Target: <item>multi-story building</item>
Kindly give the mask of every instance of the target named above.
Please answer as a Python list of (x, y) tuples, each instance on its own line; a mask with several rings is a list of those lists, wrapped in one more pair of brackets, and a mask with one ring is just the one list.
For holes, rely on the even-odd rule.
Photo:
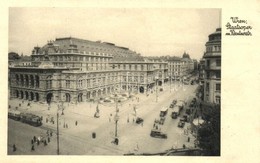
[(205, 71), (205, 59), (202, 58), (199, 63), (198, 65), (199, 75), (199, 79), (200, 85), (204, 85)]
[(182, 61), (182, 59), (178, 57), (172, 57), (168, 59), (168, 66), (169, 70), (168, 70), (170, 78), (173, 80), (180, 80), (184, 74), (184, 61)]
[(220, 104), (221, 94), (221, 28), (217, 28), (216, 31), (208, 36), (209, 39), (206, 43), (206, 52), (205, 52), (203, 57), (205, 60), (205, 69), (204, 88), (204, 101), (206, 102)]
[(10, 92), (11, 98), (16, 98), (33, 101), (48, 102), (81, 102), (95, 99), (117, 91), (129, 91), (129, 94), (135, 90), (142, 93), (147, 92), (152, 89), (155, 84), (163, 85), (163, 83), (168, 79), (168, 68), (166, 62), (145, 62), (139, 54), (124, 47), (120, 47), (110, 43), (99, 41), (95, 42), (79, 39), (68, 37), (70, 38), (58, 38), (54, 41), (50, 41), (42, 47), (35, 47), (32, 52), (32, 65), (28, 66), (23, 65), (19, 65), (9, 67), (10, 79)]

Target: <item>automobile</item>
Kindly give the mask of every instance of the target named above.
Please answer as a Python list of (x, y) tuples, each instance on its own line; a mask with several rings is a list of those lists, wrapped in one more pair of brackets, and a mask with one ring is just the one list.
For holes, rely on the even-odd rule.
[(172, 103), (173, 104), (175, 105), (177, 102), (177, 100), (173, 100)]
[(185, 112), (186, 114), (190, 115), (191, 111), (191, 109), (187, 108)]
[(143, 123), (143, 119), (139, 117), (137, 117), (136, 122), (138, 124), (139, 124)]
[(185, 124), (185, 122), (183, 121), (179, 121), (178, 126), (178, 127), (183, 128)]
[(181, 120), (179, 121), (188, 122), (189, 116), (187, 115), (183, 115), (184, 116), (180, 119)]
[(176, 112), (172, 112), (171, 116), (173, 120), (174, 119), (177, 119), (178, 115)]
[(158, 138), (162, 138), (167, 139), (167, 134), (164, 133), (158, 130), (154, 129), (152, 129), (150, 135), (152, 137)]
[(165, 121), (165, 117), (160, 117), (160, 119), (159, 124), (163, 125)]

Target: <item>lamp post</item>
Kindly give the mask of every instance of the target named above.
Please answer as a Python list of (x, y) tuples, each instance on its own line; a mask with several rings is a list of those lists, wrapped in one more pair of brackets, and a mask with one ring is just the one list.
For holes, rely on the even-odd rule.
[(130, 91), (129, 90), (129, 81), (128, 76), (129, 72), (126, 73), (127, 77), (126, 75), (127, 79), (127, 89), (128, 95)]
[(116, 113), (114, 118), (115, 122), (115, 138), (119, 137), (118, 136), (117, 132), (118, 128), (118, 122), (119, 118), (118, 114), (119, 110), (118, 105), (118, 100), (117, 95), (115, 95), (116, 105)]
[(59, 155), (59, 114), (57, 110), (57, 155)]
[(155, 77), (156, 83), (156, 102), (158, 102), (158, 76)]

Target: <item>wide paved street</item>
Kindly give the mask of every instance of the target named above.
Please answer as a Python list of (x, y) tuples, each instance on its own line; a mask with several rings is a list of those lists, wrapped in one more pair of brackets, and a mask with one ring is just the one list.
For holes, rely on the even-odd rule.
[[(119, 109), (118, 133), (119, 141), (118, 145), (112, 144), (115, 134), (115, 123), (114, 119), (115, 111), (115, 104), (99, 104), (100, 117), (95, 119), (94, 114), (96, 110), (97, 104), (89, 102), (77, 104), (65, 104), (65, 108), (64, 115), (61, 115), (59, 119), (60, 137), (59, 142), (61, 155), (122, 155), (129, 152), (138, 153), (147, 153), (162, 152), (171, 148), (182, 148), (184, 143), (187, 147), (194, 147), (194, 137), (190, 134), (191, 141), (187, 142), (188, 136), (184, 134), (184, 130), (190, 126), (187, 122), (183, 128), (178, 128), (177, 126), (179, 119), (172, 119), (170, 107), (164, 124), (158, 127), (167, 134), (168, 138), (164, 139), (150, 137), (150, 133), (155, 119), (159, 119), (160, 109), (165, 106), (168, 107), (173, 99), (184, 100), (188, 102), (195, 96), (195, 91), (198, 85), (184, 85), (172, 84), (170, 92), (170, 84), (164, 84), (164, 91), (158, 93), (158, 102), (156, 102), (156, 95), (155, 91), (147, 96), (146, 93), (142, 94), (138, 94), (134, 97), (123, 103), (118, 105)], [(32, 103), (30, 108), (26, 106), (28, 102), (22, 103), (22, 100), (13, 99), (8, 101), (12, 108), (19, 107), (18, 110), (25, 112), (31, 112), (43, 117), (43, 125), (40, 127), (35, 127), (16, 121), (8, 119), (8, 154), (14, 155), (16, 154), (35, 155), (53, 155), (57, 154), (56, 121), (57, 105), (53, 103), (49, 111), (47, 104)], [(33, 136), (46, 136), (47, 130), (52, 130), (54, 134), (46, 147), (45, 144), (35, 145), (35, 151), (31, 151), (31, 140)], [(135, 117), (133, 108), (135, 104), (137, 111), (137, 116), (144, 119), (144, 123), (140, 124), (132, 123)], [(53, 125), (49, 120), (46, 124), (46, 118), (51, 119), (52, 116), (55, 121)], [(17, 146), (17, 151), (13, 153), (12, 148), (13, 143)], [(92, 133), (96, 133), (96, 138), (92, 138)], [(18, 106), (21, 102), (21, 107)], [(68, 128), (65, 127), (67, 123)], [(75, 124), (76, 120), (78, 124)]]

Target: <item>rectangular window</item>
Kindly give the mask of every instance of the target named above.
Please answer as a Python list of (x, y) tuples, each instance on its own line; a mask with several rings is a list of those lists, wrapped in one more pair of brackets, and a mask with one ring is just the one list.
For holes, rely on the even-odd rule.
[(209, 92), (209, 83), (206, 83), (206, 92)]
[(207, 72), (206, 75), (207, 75), (206, 78), (209, 79), (210, 77), (210, 72)]
[(209, 69), (210, 65), (210, 60), (207, 60), (206, 63), (206, 65)]
[(221, 61), (222, 60), (218, 59), (216, 61), (216, 66), (221, 66)]
[(220, 72), (216, 72), (216, 78), (221, 78), (221, 73)]
[(221, 84), (216, 84), (216, 91), (220, 92), (221, 88)]
[(70, 88), (70, 81), (68, 80), (66, 80), (66, 88)]
[(220, 104), (220, 96), (216, 96), (215, 98), (215, 102), (218, 104)]

